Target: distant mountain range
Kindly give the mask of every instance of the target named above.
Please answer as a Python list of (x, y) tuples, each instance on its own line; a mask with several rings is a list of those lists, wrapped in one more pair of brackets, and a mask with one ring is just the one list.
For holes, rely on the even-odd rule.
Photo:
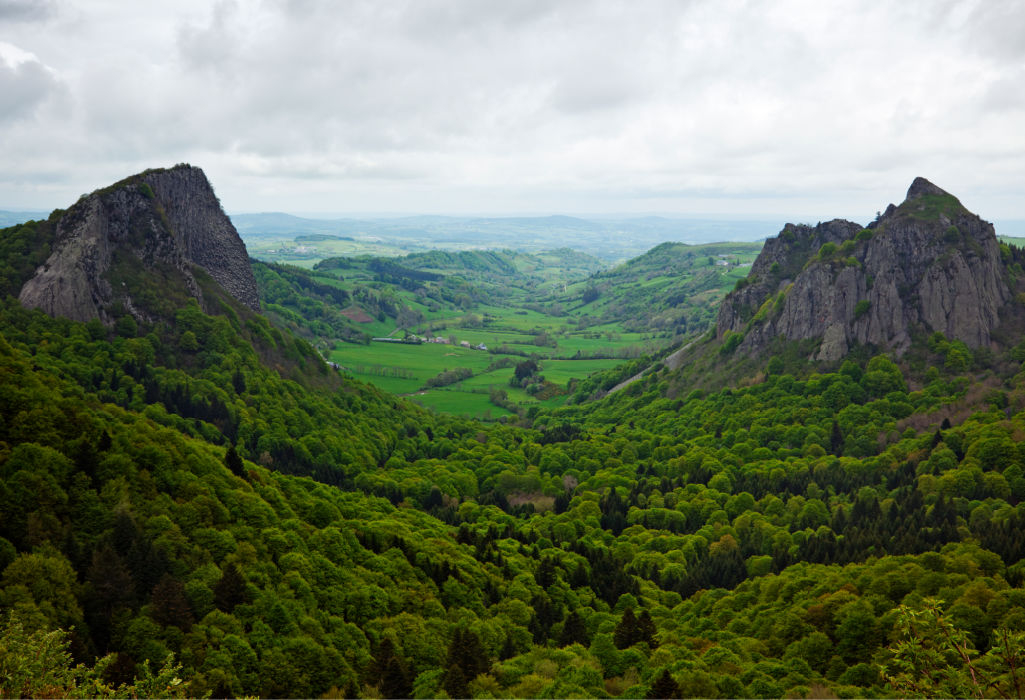
[(462, 248), (471, 247), (512, 249), (530, 252), (566, 247), (582, 250), (608, 261), (619, 261), (639, 255), (662, 242), (705, 243), (724, 241), (752, 241), (764, 239), (778, 228), (778, 222), (750, 220), (680, 219), (653, 216), (616, 219), (586, 219), (568, 216), (523, 217), (469, 217), (417, 216), (383, 219), (310, 219), (280, 213), (234, 214), (232, 220), (240, 234), (245, 240), (291, 239), (297, 236), (326, 235), (359, 239), (375, 239), (396, 244), (411, 244), (431, 248)]
[(48, 213), (40, 210), (12, 211), (0, 210), (0, 227), (5, 227), (15, 225), (30, 220), (47, 218)]

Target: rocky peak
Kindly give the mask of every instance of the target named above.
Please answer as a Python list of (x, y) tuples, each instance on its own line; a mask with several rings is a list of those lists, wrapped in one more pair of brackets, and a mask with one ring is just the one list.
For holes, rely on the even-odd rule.
[(938, 331), (976, 348), (988, 344), (1001, 307), (1010, 297), (993, 226), (966, 210), (955, 197), (923, 178), (916, 178), (899, 208), (891, 204), (883, 215), (868, 228), (838, 220), (812, 227), (787, 225), (777, 237), (767, 241), (747, 280), (726, 297), (720, 309), (716, 331), (721, 339), (729, 332), (744, 334), (738, 350), (756, 354), (780, 336), (788, 340), (821, 340), (813, 359), (832, 361), (842, 358), (854, 344), (869, 344), (901, 354), (910, 347), (912, 330)]
[(926, 195), (931, 195), (950, 196), (947, 192), (935, 185), (925, 178), (919, 176), (915, 178), (908, 190), (905, 200), (905, 203)]
[(144, 321), (151, 313), (146, 300), (171, 289), (155, 289), (160, 285), (173, 287), (181, 294), (204, 300), (196, 268), (207, 274), (237, 300), (252, 309), (259, 310), (258, 293), (244, 244), (222, 209), (202, 169), (186, 165), (147, 171), (85, 196), (63, 214), (58, 223), (52, 253), (22, 289), (19, 298), (26, 306), (40, 308), (49, 314), (84, 321), (96, 318), (110, 324), (119, 308)]

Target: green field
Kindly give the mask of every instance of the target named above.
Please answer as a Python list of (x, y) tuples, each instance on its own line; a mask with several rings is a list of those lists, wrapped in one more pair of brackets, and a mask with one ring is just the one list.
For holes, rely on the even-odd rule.
[(258, 259), (293, 265), (310, 269), (319, 261), (330, 257), (367, 255), (389, 257), (404, 255), (409, 252), (409, 248), (396, 246), (372, 239), (356, 239), (352, 240), (328, 239), (306, 242), (284, 237), (271, 239), (265, 238), (248, 239), (246, 243), (249, 254)]
[[(509, 250), (422, 251), (395, 257), (371, 257), (365, 241), (311, 238), (290, 243), (292, 252), (310, 260), (293, 259), (309, 271), (283, 267), (257, 268), (267, 309), (298, 331), (305, 318), (307, 335), (325, 355), (359, 379), (398, 395), (419, 395), (417, 400), (437, 410), (471, 416), (505, 415), (505, 406), (525, 411), (534, 406), (562, 405), (581, 380), (629, 360), (656, 354), (699, 336), (713, 323), (719, 301), (747, 272), (761, 244), (731, 243), (696, 246), (666, 243), (618, 267), (604, 270), (596, 258), (567, 249), (530, 254)], [(373, 337), (399, 339), (409, 336), (447, 339), (448, 344), (406, 344), (372, 341)], [(469, 370), (471, 377), (440, 386), (426, 386), (443, 371)], [(541, 365), (537, 371), (510, 385), (514, 366), (532, 358)], [(278, 242), (262, 241), (278, 260), (289, 249)]]
[[(523, 362), (526, 358), (514, 355), (505, 355), (443, 344), (425, 343), (418, 345), (381, 342), (373, 342), (368, 345), (340, 344), (330, 354), (330, 359), (338, 364), (349, 374), (391, 393), (408, 396), (419, 403), (443, 412), (484, 418), (488, 409), (494, 419), (510, 412), (489, 402), (490, 389), (502, 389), (511, 401), (523, 406), (553, 404), (553, 399), (540, 401), (519, 387), (510, 387), (509, 383), (515, 371), (512, 366), (492, 368), (493, 364), (505, 358), (509, 363)], [(616, 366), (620, 359), (548, 359), (538, 352), (543, 378), (565, 389), (572, 379), (581, 379), (594, 372)], [(424, 383), (441, 373), (463, 366), (473, 372), (473, 376), (449, 386), (427, 389)], [(521, 346), (526, 349), (548, 351), (552, 349)], [(459, 338), (470, 338), (471, 334), (460, 332)], [(554, 405), (560, 405), (563, 401), (554, 401)]]
[(487, 393), (474, 393), (463, 391), (447, 389), (440, 389), (409, 395), (410, 399), (426, 407), (440, 412), (479, 418), (486, 420), (512, 415), (509, 411), (491, 403)]

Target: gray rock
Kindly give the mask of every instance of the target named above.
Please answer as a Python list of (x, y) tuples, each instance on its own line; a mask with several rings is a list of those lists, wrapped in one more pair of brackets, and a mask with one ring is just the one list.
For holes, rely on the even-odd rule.
[(58, 223), (52, 253), (21, 290), (19, 298), (25, 306), (38, 308), (53, 316), (64, 316), (81, 322), (96, 318), (110, 324), (114, 306), (120, 305), (142, 321), (146, 316), (125, 289), (113, 289), (107, 276), (116, 255), (150, 268), (175, 269), (188, 293), (202, 303), (202, 293), (193, 273), (193, 265), (204, 270), (231, 295), (250, 308), (259, 311), (258, 294), (245, 246), (231, 222), (224, 213), (204, 173), (198, 168), (180, 165), (170, 169), (149, 171), (83, 197), (63, 215)]
[[(720, 309), (716, 330), (721, 339), (728, 330), (746, 334), (738, 351), (754, 354), (762, 351), (773, 339), (781, 336), (789, 340), (821, 339), (821, 343), (813, 358), (824, 361), (839, 361), (854, 344), (872, 344), (901, 355), (910, 347), (912, 328), (941, 332), (974, 348), (988, 344), (1001, 307), (1011, 298), (993, 226), (966, 210), (955, 198), (923, 178), (916, 178), (899, 208), (893, 205), (861, 236), (862, 227), (851, 222), (834, 221), (812, 227), (787, 225), (777, 238), (770, 239), (752, 268), (747, 285), (727, 295)], [(838, 246), (834, 253), (821, 257), (816, 254), (826, 242)]]

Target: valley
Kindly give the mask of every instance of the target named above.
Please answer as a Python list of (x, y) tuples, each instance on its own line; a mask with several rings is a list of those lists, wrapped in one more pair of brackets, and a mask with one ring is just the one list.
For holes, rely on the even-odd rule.
[[(708, 329), (721, 297), (746, 275), (761, 243), (665, 244), (618, 266), (608, 267), (596, 258), (566, 248), (532, 254), (510, 251), (436, 251), (393, 258), (363, 256), (317, 260), (308, 273), (272, 265), (257, 268), (258, 279), (264, 281), (267, 311), (307, 336), (333, 362), (352, 376), (435, 409), (485, 419), (510, 417), (587, 398), (590, 394), (577, 394), (580, 382), (596, 371), (613, 369), (626, 360), (654, 357)], [(302, 309), (318, 303), (329, 303), (336, 322), (332, 328), (304, 323)], [(538, 365), (518, 382), (511, 382), (517, 365), (529, 361)], [(467, 372), (467, 377), (444, 377), (444, 386), (427, 384), (447, 372)]]
[(874, 221), (784, 225), (763, 244), (662, 244), (618, 258), (563, 249), (457, 249), (326, 256), (291, 264), (259, 259), (221, 209), (201, 169), (182, 165), (132, 175), (42, 219), (0, 229), (0, 689), (4, 696), (177, 697), (988, 697), (1020, 694), (1025, 631), (1025, 253), (942, 189), (920, 178)]

